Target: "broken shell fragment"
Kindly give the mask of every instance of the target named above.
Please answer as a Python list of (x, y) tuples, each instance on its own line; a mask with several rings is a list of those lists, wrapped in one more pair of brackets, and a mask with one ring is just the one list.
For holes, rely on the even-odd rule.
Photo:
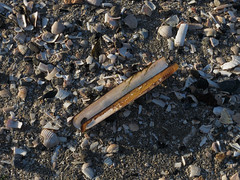
[(152, 11), (145, 3), (142, 7), (141, 12), (142, 13), (148, 16), (151, 16), (152, 15)]
[(58, 39), (59, 35), (60, 34), (55, 35), (49, 32), (44, 32), (41, 36), (42, 40), (48, 43), (53, 43)]
[(67, 4), (75, 4), (82, 3), (84, 1), (82, 0), (64, 0), (64, 3)]
[(4, 98), (9, 97), (10, 97), (10, 92), (6, 89), (4, 89), (0, 91), (0, 97)]
[(112, 145), (109, 145), (107, 149), (107, 153), (117, 153), (119, 150), (119, 145), (115, 144), (110, 144)]
[(45, 79), (50, 81), (52, 78), (53, 80), (53, 78), (56, 74), (57, 72), (58, 74), (58, 68), (55, 67), (51, 72), (52, 73), (48, 73), (48, 74), (45, 78)]
[(43, 145), (48, 148), (50, 148), (56, 146), (59, 142), (58, 136), (53, 132), (47, 129), (43, 129), (41, 133), (41, 137), (42, 136), (44, 140), (43, 141)]
[(233, 122), (231, 116), (226, 108), (224, 108), (221, 113), (221, 116), (219, 120), (222, 124), (232, 124)]
[(24, 86), (20, 86), (22, 87), (19, 87), (18, 91), (19, 91), (17, 96), (23, 101), (25, 101), (27, 94), (27, 88)]
[(30, 15), (30, 19), (34, 27), (36, 27), (37, 24), (38, 12), (36, 12)]
[(224, 70), (226, 70), (231, 69), (239, 65), (240, 63), (240, 56), (232, 55), (232, 60), (229, 62), (225, 63), (220, 67)]
[(16, 14), (17, 18), (17, 20), (19, 27), (24, 28), (26, 28), (27, 27), (26, 18), (24, 14), (18, 14), (20, 13)]
[(8, 119), (5, 123), (6, 128), (13, 128), (20, 129), (21, 128), (23, 123), (19, 121), (15, 120), (14, 121), (11, 117), (10, 119)]
[(174, 41), (175, 45), (176, 46), (183, 46), (184, 44), (185, 39), (187, 32), (188, 28), (188, 24), (184, 24), (184, 23), (180, 25), (179, 29), (175, 38), (175, 43)]
[(19, 155), (26, 156), (27, 152), (26, 150), (20, 148), (14, 147), (12, 148), (13, 152), (14, 155), (18, 154)]
[(172, 27), (170, 26), (160, 26), (158, 30), (158, 32), (162, 37), (169, 38), (172, 36)]
[(82, 168), (82, 172), (87, 178), (92, 179), (94, 178), (94, 174), (93, 169), (89, 166), (92, 164), (88, 163), (85, 163), (83, 164), (81, 170)]
[(91, 4), (96, 6), (100, 6), (102, 4), (102, 0), (87, 0), (87, 2)]
[(61, 100), (65, 99), (66, 98), (70, 95), (70, 92), (64, 90), (60, 88), (59, 87), (57, 94), (56, 93), (55, 97)]
[[(127, 105), (131, 102), (144, 94), (152, 89), (166, 79), (173, 73), (178, 69), (177, 63), (166, 69), (167, 65), (164, 57), (151, 65), (147, 68), (141, 71), (129, 78), (121, 84), (116, 87), (110, 91), (102, 97), (90, 105), (77, 115), (74, 118), (73, 123), (76, 128), (80, 128), (84, 131), (94, 126), (109, 116)], [(87, 118), (87, 121), (82, 125), (82, 120)]]
[(65, 28), (65, 26), (60, 22), (59, 21), (55, 21), (52, 26), (51, 29), (51, 33), (54, 34), (59, 34), (63, 32)]

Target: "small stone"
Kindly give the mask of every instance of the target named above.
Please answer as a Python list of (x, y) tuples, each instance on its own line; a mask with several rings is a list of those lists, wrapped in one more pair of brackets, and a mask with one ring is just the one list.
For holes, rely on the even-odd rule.
[(232, 124), (233, 122), (231, 116), (227, 110), (228, 109), (224, 108), (221, 113), (221, 116), (219, 120), (222, 124)]
[(138, 131), (139, 129), (139, 125), (135, 123), (130, 123), (129, 125), (129, 129), (134, 132)]
[(129, 14), (124, 20), (125, 23), (129, 28), (133, 29), (137, 28), (138, 24), (138, 22), (136, 18), (133, 14)]
[(177, 168), (181, 168), (182, 164), (181, 162), (178, 162), (174, 164), (174, 167)]
[(229, 149), (226, 153), (226, 157), (227, 155), (228, 157), (233, 155), (233, 152), (230, 150)]
[(90, 149), (91, 151), (95, 151), (96, 150), (99, 143), (97, 141), (95, 142), (90, 145)]
[(190, 165), (189, 167), (190, 169), (190, 176), (188, 177), (193, 177), (200, 176), (201, 170), (202, 169), (194, 165)]
[(224, 152), (221, 152), (217, 154), (216, 153), (215, 160), (220, 163), (224, 160), (226, 156)]
[(206, 133), (209, 133), (212, 128), (212, 125), (203, 125), (199, 128), (200, 132), (208, 134)]
[(230, 180), (240, 180), (239, 173), (238, 172), (236, 173), (230, 177)]
[(52, 26), (51, 29), (51, 33), (54, 34), (59, 34), (63, 32), (65, 28), (65, 26), (60, 22), (59, 21), (55, 21)]

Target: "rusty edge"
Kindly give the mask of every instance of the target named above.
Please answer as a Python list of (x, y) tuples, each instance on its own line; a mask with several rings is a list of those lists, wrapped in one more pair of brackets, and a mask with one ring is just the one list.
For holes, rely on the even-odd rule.
[(89, 129), (105, 119), (114, 113), (121, 109), (127, 105), (131, 102), (135, 100), (149, 91), (155, 87), (160, 84), (169, 77), (175, 72), (177, 71), (178, 67), (178, 65), (177, 64), (173, 64), (173, 65), (169, 67), (144, 83), (131, 91), (127, 94), (99, 113), (97, 114), (92, 118), (81, 124), (81, 131), (84, 132), (84, 131)]

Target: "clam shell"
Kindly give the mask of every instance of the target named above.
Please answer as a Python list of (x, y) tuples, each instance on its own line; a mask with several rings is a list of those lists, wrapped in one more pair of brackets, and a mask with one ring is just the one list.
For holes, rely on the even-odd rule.
[(90, 163), (85, 163), (83, 164), (81, 170), (82, 168), (82, 172), (87, 178), (92, 179), (94, 178), (94, 174), (93, 170), (90, 166)]
[(119, 145), (115, 144), (110, 144), (112, 145), (109, 145), (107, 149), (107, 153), (117, 153), (119, 150)]
[(51, 29), (51, 33), (54, 34), (59, 34), (63, 32), (65, 28), (65, 26), (60, 22), (59, 21), (55, 21), (52, 26)]
[(158, 32), (162, 37), (169, 38), (172, 36), (172, 27), (170, 26), (160, 26), (158, 30)]
[(17, 96), (23, 101), (25, 101), (27, 94), (27, 88), (24, 86), (22, 86), (18, 88), (19, 91)]
[(240, 63), (240, 56), (232, 55), (232, 61), (225, 63), (220, 67), (224, 70), (226, 70), (231, 69), (239, 65)]
[(56, 146), (59, 142), (58, 136), (53, 132), (47, 129), (43, 129), (41, 133), (41, 135), (44, 139), (43, 144), (45, 147), (50, 148)]

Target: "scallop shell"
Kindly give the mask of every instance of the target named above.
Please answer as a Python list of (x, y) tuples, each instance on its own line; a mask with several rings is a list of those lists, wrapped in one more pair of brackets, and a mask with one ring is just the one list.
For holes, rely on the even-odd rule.
[(25, 101), (27, 94), (27, 88), (24, 86), (20, 86), (22, 87), (19, 87), (18, 91), (19, 89), (19, 91), (17, 96), (23, 101)]
[(65, 26), (59, 21), (55, 21), (52, 26), (51, 29), (51, 33), (54, 34), (59, 34), (63, 32), (65, 28)]
[(160, 26), (158, 30), (158, 32), (162, 37), (169, 38), (172, 36), (172, 27), (170, 26)]
[(43, 129), (41, 133), (41, 135), (44, 139), (43, 144), (45, 147), (50, 148), (56, 146), (59, 142), (58, 136), (53, 132), (47, 129)]
[(119, 150), (119, 145), (115, 144), (110, 144), (112, 145), (109, 145), (107, 149), (107, 153), (117, 153)]
[(83, 164), (81, 170), (82, 168), (82, 172), (87, 178), (92, 179), (94, 178), (94, 174), (93, 170), (90, 166), (90, 163), (85, 163)]

